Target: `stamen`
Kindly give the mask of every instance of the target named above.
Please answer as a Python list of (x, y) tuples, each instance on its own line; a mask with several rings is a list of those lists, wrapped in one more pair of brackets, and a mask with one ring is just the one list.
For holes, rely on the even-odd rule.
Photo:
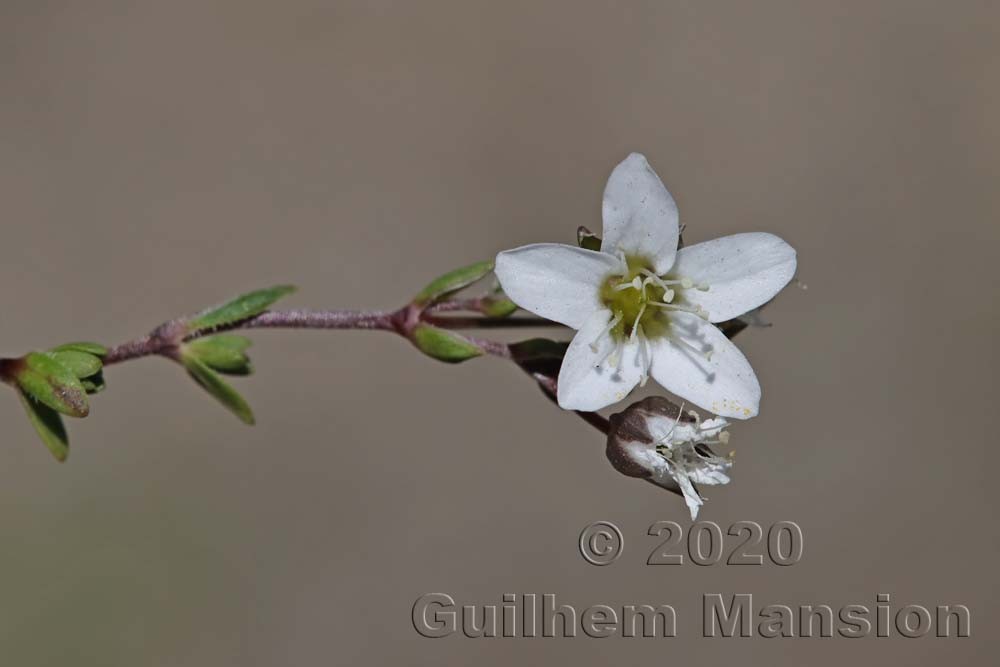
[(590, 345), (592, 352), (597, 353), (599, 349), (597, 343), (605, 336), (610, 333), (613, 328), (622, 320), (623, 316), (622, 311), (616, 311), (613, 318), (605, 328), (598, 335)]
[[(719, 423), (708, 428), (712, 430), (719, 430), (724, 429), (729, 427), (729, 422), (719, 417), (716, 421), (721, 422), (721, 426)], [(705, 426), (705, 422), (699, 422), (698, 429), (703, 431), (708, 430)]]
[(638, 334), (641, 328), (640, 322), (641, 318), (645, 311), (647, 306), (647, 302), (642, 302), (641, 306), (635, 319), (633, 323), (630, 338), (631, 341), (635, 341)]
[[(640, 387), (644, 387), (648, 380), (649, 376), (650, 358), (648, 352), (648, 342), (642, 330), (642, 325), (637, 323), (636, 328), (639, 332), (639, 348), (640, 360), (642, 372), (640, 382)], [(636, 333), (634, 328), (633, 333)]]
[(616, 345), (614, 357), (611, 361), (615, 369), (616, 373), (620, 373), (624, 357), (624, 340), (618, 340)]
[(646, 288), (651, 281), (650, 277), (646, 277), (642, 282), (641, 294), (641, 298), (644, 300), (648, 298), (646, 292)]
[(696, 315), (704, 319), (708, 319), (708, 313), (700, 306), (693, 307), (655, 301), (648, 301), (649, 304), (653, 306), (670, 310), (674, 310), (688, 312)]
[(712, 353), (712, 350), (706, 351), (679, 337), (672, 337), (668, 339), (673, 343), (684, 347), (696, 354), (705, 358), (710, 361)]
[(620, 262), (622, 267), (623, 274), (628, 274), (629, 269), (624, 249), (619, 245), (616, 251), (616, 255)]
[(648, 277), (647, 278), (659, 286), (665, 288), (667, 284), (657, 275), (652, 271), (646, 268), (642, 268), (639, 272)]
[(678, 415), (675, 420), (674, 423), (665, 435), (655, 442), (654, 445), (658, 446), (662, 444), (671, 436), (678, 425), (681, 417), (683, 413), (683, 408), (684, 404), (682, 402), (681, 408), (678, 412)]
[(669, 286), (674, 285), (679, 285), (684, 289), (697, 289), (701, 291), (709, 291), (709, 286), (706, 282), (695, 283), (689, 278), (683, 277), (678, 279), (664, 280), (648, 269), (640, 269), (640, 271), (659, 286), (665, 289)]
[(623, 345), (623, 341), (617, 340), (614, 347), (610, 352), (598, 365), (603, 365), (605, 358), (611, 366), (615, 368), (616, 372), (620, 369), (620, 365), (623, 357), (622, 351)]
[(690, 283), (691, 281), (686, 279), (682, 280), (665, 280), (658, 276), (653, 272), (648, 269), (640, 269), (640, 272), (647, 276), (648, 279), (664, 289), (668, 289), (669, 286), (676, 285), (680, 285), (683, 287), (689, 287), (684, 282)]
[(704, 439), (699, 442), (707, 445), (727, 445), (730, 440), (730, 433), (727, 431), (723, 431), (718, 434), (717, 438), (711, 439)]
[(637, 290), (642, 290), (643, 288), (642, 280), (637, 276), (635, 276), (632, 281), (621, 283), (617, 285), (613, 288), (617, 291), (623, 291), (626, 289), (633, 288)]
[(604, 365), (605, 361), (609, 361), (610, 365), (614, 366), (616, 361), (616, 356), (620, 346), (620, 342), (616, 342), (595, 365), (596, 368)]

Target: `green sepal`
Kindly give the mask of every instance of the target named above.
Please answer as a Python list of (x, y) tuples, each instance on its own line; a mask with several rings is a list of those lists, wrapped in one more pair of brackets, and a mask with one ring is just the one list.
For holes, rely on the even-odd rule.
[(90, 377), (100, 372), (103, 366), (101, 359), (93, 354), (72, 349), (60, 350), (56, 349), (45, 354), (62, 365), (75, 375), (78, 379), (82, 379)]
[(220, 306), (212, 308), (190, 319), (187, 323), (188, 331), (198, 331), (212, 329), (244, 320), (262, 313), (278, 300), (294, 292), (296, 288), (290, 285), (282, 285), (246, 293)]
[(485, 315), (491, 317), (506, 317), (517, 311), (518, 307), (514, 302), (505, 296), (490, 296), (481, 299), (480, 311)]
[(96, 343), (86, 342), (74, 342), (61, 345), (52, 349), (51, 352), (74, 351), (82, 352), (101, 357), (106, 356), (108, 351), (106, 347)]
[(412, 304), (422, 308), (428, 306), (472, 284), (481, 279), (493, 270), (493, 261), (482, 261), (449, 272), (437, 278), (430, 283), (413, 299)]
[(106, 387), (103, 371), (99, 372), (86, 378), (81, 379), (81, 383), (87, 394), (96, 394), (102, 392)]
[(58, 361), (44, 353), (32, 352), (24, 357), (22, 366), (15, 372), (14, 379), (20, 388), (30, 396), (58, 412), (73, 417), (86, 417), (90, 412), (85, 390), (77, 376), (68, 368)]
[(602, 239), (596, 235), (584, 226), (579, 226), (577, 232), (577, 238), (578, 246), (584, 249), (596, 251), (600, 251), (602, 242)]
[(214, 371), (195, 357), (188, 355), (181, 355), (180, 361), (194, 380), (203, 388), (242, 421), (249, 425), (253, 425), (255, 421), (251, 408), (244, 398)]
[(245, 337), (228, 334), (221, 334), (195, 340), (184, 344), (185, 354), (193, 356), (212, 369), (221, 373), (236, 375), (250, 375), (253, 371), (251, 363), (244, 351), (251, 346), (251, 341)]
[(555, 341), (543, 338), (534, 338), (508, 345), (512, 356), (517, 363), (545, 359), (557, 359), (562, 360), (568, 347), (568, 343)]
[(449, 363), (457, 363), (480, 356), (484, 353), (478, 346), (459, 334), (427, 324), (418, 324), (412, 332), (412, 340), (416, 347), (429, 356), (438, 360)]
[(68, 436), (62, 419), (59, 413), (47, 406), (41, 403), (22, 391), (17, 391), (30, 422), (43, 442), (59, 463), (65, 461), (68, 455), (69, 445)]

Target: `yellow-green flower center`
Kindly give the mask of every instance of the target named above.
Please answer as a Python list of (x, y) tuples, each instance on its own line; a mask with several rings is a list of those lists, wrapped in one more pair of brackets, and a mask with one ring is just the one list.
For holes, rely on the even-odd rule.
[(669, 315), (670, 311), (684, 311), (706, 316), (700, 308), (687, 305), (683, 297), (683, 292), (694, 287), (707, 290), (707, 286), (695, 285), (688, 279), (657, 275), (646, 257), (624, 257), (627, 270), (623, 273), (610, 275), (601, 286), (599, 297), (603, 305), (612, 312), (614, 325), (610, 328), (610, 335), (618, 342), (641, 335), (648, 339), (656, 339), (668, 335), (671, 324)]

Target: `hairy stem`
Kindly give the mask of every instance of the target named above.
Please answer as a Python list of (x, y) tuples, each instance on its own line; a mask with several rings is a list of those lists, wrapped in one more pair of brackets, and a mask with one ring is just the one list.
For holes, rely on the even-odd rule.
[[(306, 310), (270, 311), (221, 327), (190, 332), (183, 329), (183, 320), (174, 320), (161, 325), (152, 333), (111, 348), (104, 359), (104, 365), (112, 365), (138, 358), (166, 354), (180, 343), (225, 331), (266, 328), (340, 330), (383, 330), (405, 335), (412, 311), (408, 307), (396, 311)], [(452, 329), (492, 329), (508, 327), (543, 326), (551, 323), (539, 318), (449, 317), (435, 317), (428, 315), (419, 318), (436, 326)], [(511, 358), (509, 347), (501, 342), (470, 337), (471, 341), (482, 348), (486, 353), (503, 358)]]
[(152, 333), (109, 349), (104, 359), (104, 366), (144, 357), (164, 354), (176, 348), (179, 343), (226, 331), (260, 328), (319, 329), (353, 329), (398, 331), (397, 321), (400, 311), (326, 311), (293, 310), (289, 311), (269, 311), (226, 326), (189, 332), (183, 326), (183, 320), (174, 320), (161, 325)]
[[(394, 319), (399, 312), (381, 311), (316, 311), (300, 309), (287, 311), (269, 311), (232, 325), (227, 329), (280, 328), (335, 329), (390, 330), (395, 330)], [(199, 336), (206, 335), (213, 332), (199, 332)]]

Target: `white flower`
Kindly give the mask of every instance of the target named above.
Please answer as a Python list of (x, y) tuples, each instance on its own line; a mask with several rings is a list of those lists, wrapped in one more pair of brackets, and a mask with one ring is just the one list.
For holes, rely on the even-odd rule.
[(632, 405), (623, 412), (612, 416), (608, 442), (608, 458), (619, 471), (630, 476), (644, 478), (662, 487), (676, 490), (678, 486), (688, 506), (692, 521), (696, 519), (698, 512), (704, 501), (694, 484), (717, 485), (730, 483), (729, 471), (732, 467), (732, 455), (721, 457), (714, 454), (710, 445), (727, 445), (729, 441), (728, 422), (721, 418), (700, 421), (692, 411), (687, 412), (661, 397), (653, 396)]
[(498, 254), (495, 272), (505, 292), (519, 307), (578, 330), (566, 353), (558, 379), (558, 402), (562, 408), (593, 411), (624, 399), (633, 388), (651, 376), (671, 392), (718, 415), (745, 419), (758, 414), (761, 386), (745, 357), (711, 322), (727, 321), (767, 302), (787, 284), (796, 270), (795, 250), (778, 237), (765, 233), (743, 233), (678, 249), (678, 212), (674, 200), (643, 156), (633, 153), (615, 168), (608, 181), (603, 198), (603, 238), (600, 252), (559, 244), (532, 244)]

